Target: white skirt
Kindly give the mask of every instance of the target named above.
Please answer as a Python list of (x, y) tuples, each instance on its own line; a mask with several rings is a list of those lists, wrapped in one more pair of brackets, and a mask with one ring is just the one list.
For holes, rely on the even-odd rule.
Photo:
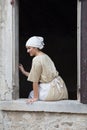
[[(51, 81), (52, 82), (46, 83), (40, 83), (39, 86), (39, 100), (52, 101), (66, 99), (68, 99), (68, 94), (66, 86), (63, 80), (59, 75), (58, 77)], [(33, 98), (34, 96), (34, 91), (31, 91), (29, 97), (29, 98)]]

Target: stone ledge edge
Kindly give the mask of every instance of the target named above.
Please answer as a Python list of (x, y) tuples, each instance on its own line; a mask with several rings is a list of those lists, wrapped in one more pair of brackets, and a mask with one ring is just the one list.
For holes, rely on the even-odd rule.
[(83, 104), (76, 100), (65, 100), (52, 102), (38, 101), (31, 104), (27, 104), (26, 101), (26, 99), (16, 99), (18, 100), (4, 101), (0, 101), (0, 110), (3, 111), (23, 111), (38, 112), (50, 112), (65, 113), (75, 113), (79, 114), (77, 113), (83, 114), (87, 114), (87, 104)]

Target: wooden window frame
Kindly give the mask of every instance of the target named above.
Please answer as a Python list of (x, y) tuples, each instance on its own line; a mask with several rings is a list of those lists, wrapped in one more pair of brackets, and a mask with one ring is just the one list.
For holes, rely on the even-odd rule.
[(81, 96), (80, 94), (81, 98), (80, 96), (81, 100), (81, 102), (87, 104), (87, 0), (83, 0), (81, 3), (81, 80), (80, 78), (81, 82), (81, 87), (80, 92)]

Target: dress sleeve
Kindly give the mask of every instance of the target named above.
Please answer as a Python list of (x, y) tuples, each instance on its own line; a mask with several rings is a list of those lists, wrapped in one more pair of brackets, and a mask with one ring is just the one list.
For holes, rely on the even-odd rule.
[(31, 69), (27, 80), (33, 82), (39, 82), (40, 80), (42, 70), (41, 63), (37, 60), (38, 61), (34, 60), (33, 60)]

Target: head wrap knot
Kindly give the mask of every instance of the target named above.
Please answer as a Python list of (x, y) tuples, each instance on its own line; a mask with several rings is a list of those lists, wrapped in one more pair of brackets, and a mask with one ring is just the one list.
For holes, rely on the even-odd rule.
[(26, 46), (37, 47), (35, 48), (43, 49), (44, 45), (44, 41), (43, 43), (44, 39), (45, 38), (38, 36), (34, 36), (30, 38), (29, 38), (27, 42), (26, 41)]

